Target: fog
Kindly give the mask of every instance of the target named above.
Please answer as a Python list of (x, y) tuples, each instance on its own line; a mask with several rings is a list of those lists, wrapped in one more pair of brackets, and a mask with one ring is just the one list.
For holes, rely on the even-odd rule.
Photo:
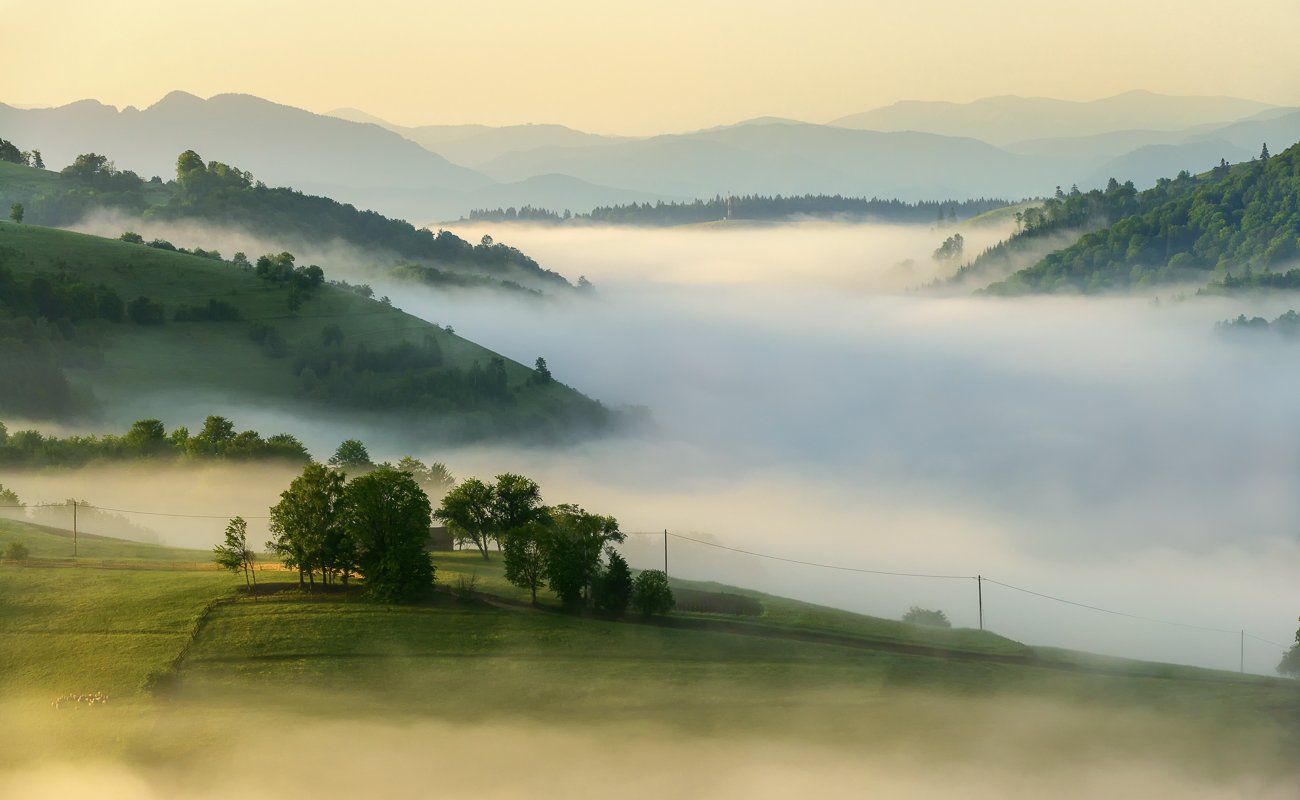
[[(1231, 631), (1220, 633), (1154, 624), (1069, 606), (985, 584), (985, 622), (994, 630), (1024, 641), (1232, 669), (1239, 665), (1239, 629), (1282, 645), (1292, 641), (1299, 601), (1297, 436), (1291, 423), (1300, 376), (1288, 368), (1297, 351), (1276, 338), (1227, 340), (1213, 322), (1244, 312), (1272, 316), (1287, 308), (1284, 300), (1259, 309), (1233, 301), (1163, 297), (994, 300), (906, 292), (895, 266), (905, 258), (922, 265), (946, 232), (917, 229), (808, 226), (657, 230), (482, 227), (566, 274), (586, 274), (599, 288), (595, 301), (556, 305), (466, 296), (449, 309), (441, 297), (384, 286), (403, 309), (453, 323), (461, 334), (526, 363), (544, 355), (555, 377), (611, 404), (645, 404), (655, 416), (652, 434), (562, 451), (467, 451), (445, 456), (458, 475), (518, 470), (538, 476), (551, 499), (573, 499), (619, 517), (626, 530), (696, 532), (725, 545), (836, 565), (893, 571), (990, 576), (1015, 586), (1121, 612)], [(910, 605), (942, 608), (959, 626), (979, 623), (974, 582), (875, 577), (759, 560), (672, 540), (669, 568), (679, 576), (731, 581), (870, 613), (896, 617)], [(1247, 638), (1246, 669), (1271, 674), (1281, 648)], [(662, 560), (660, 541), (628, 545), (643, 566)]]
[[(1271, 674), (1300, 612), (1297, 471), (1295, 347), (1276, 337), (1223, 337), (1213, 323), (1243, 312), (1272, 317), (1289, 307), (1284, 300), (1258, 305), (1165, 292), (1161, 297), (1000, 299), (947, 296), (914, 289), (955, 269), (929, 257), (951, 230), (916, 227), (808, 224), (659, 229), (466, 226), (455, 232), (472, 241), (487, 232), (573, 279), (584, 274), (597, 285), (594, 297), (545, 302), (480, 293), (443, 294), (404, 284), (371, 281), (396, 304), (526, 364), (543, 355), (555, 377), (612, 406), (641, 404), (653, 414), (649, 430), (566, 448), (418, 447), (391, 425), (261, 407), (204, 407), (204, 398), (167, 397), (172, 423), (194, 426), (204, 413), (222, 412), (242, 427), (295, 433), (323, 458), (345, 437), (361, 435), (377, 459), (414, 455), (446, 462), (458, 477), (518, 471), (537, 478), (548, 502), (574, 502), (617, 517), (628, 532), (670, 531), (731, 547), (844, 567), (990, 578), (1003, 583), (1116, 612), (1194, 626), (1166, 625), (1070, 606), (984, 582), (985, 626), (1021, 641), (1229, 669), (1238, 668), (1244, 628), (1246, 670)], [(877, 576), (781, 563), (672, 538), (668, 558), (674, 576), (728, 582), (882, 616), (897, 617), (911, 605), (942, 609), (957, 626), (979, 622), (975, 580)], [(219, 499), (190, 503), (183, 492), (159, 492), (167, 511), (260, 516), (284, 484), (235, 476), (203, 479)], [(13, 475), (20, 494), (55, 500), (74, 495), (107, 507), (156, 508), (125, 481), (84, 490)], [(661, 566), (662, 538), (633, 535), (625, 547), (635, 566)], [(206, 546), (222, 528), (179, 525), (160, 529), (163, 540)], [(960, 228), (973, 254), (1008, 231)], [(235, 250), (220, 240), (185, 241), (175, 243)], [(330, 278), (348, 268), (321, 255)]]
[(450, 720), (410, 713), (393, 718), (335, 712), (328, 717), (286, 712), (287, 702), (240, 711), (189, 704), (177, 710), (159, 707), (144, 734), (128, 726), (107, 737), (127, 753), (119, 758), (78, 754), (89, 729), (110, 725), (114, 711), (82, 712), (76, 720), (10, 714), (0, 738), (0, 800), (91, 796), (105, 800), (258, 800), (288, 796), (325, 787), (338, 796), (536, 798), (616, 796), (634, 799), (672, 797), (757, 798), (859, 795), (866, 788), (889, 799), (1089, 797), (1288, 798), (1295, 796), (1295, 782), (1277, 770), (1280, 746), (1239, 731), (1216, 733), (1210, 725), (1182, 725), (1154, 713), (1061, 702), (921, 696), (900, 691), (872, 700), (851, 699), (848, 707), (790, 708), (788, 725), (747, 727), (723, 714), (716, 733), (691, 732), (660, 722), (618, 722), (569, 719), (545, 723), (526, 718)]

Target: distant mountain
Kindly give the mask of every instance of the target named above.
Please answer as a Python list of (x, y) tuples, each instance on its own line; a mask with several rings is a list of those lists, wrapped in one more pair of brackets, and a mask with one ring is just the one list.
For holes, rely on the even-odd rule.
[(967, 103), (906, 101), (833, 120), (830, 125), (863, 130), (926, 132), (951, 136), (969, 136), (997, 145), (1006, 145), (1040, 138), (1074, 137), (1129, 130), (1178, 130), (1209, 123), (1230, 123), (1273, 108), (1270, 104), (1230, 97), (1178, 97), (1143, 91), (1132, 91), (1089, 102), (1007, 96), (986, 98)]
[(354, 121), (376, 124), (400, 135), (442, 156), (453, 163), (472, 168), (512, 152), (527, 151), (542, 148), (596, 145), (626, 141), (626, 137), (618, 137), (587, 133), (560, 125), (550, 124), (535, 124), (494, 127), (482, 125), (434, 125), (411, 127), (396, 125), (355, 109), (344, 108), (329, 112), (333, 116)]
[(206, 99), (175, 91), (144, 111), (129, 107), (121, 111), (90, 100), (55, 108), (23, 110), (0, 104), (0, 136), (42, 151), (46, 164), (56, 169), (70, 163), (79, 153), (105, 153), (122, 169), (131, 169), (144, 177), (172, 175), (177, 154), (191, 148), (212, 159), (241, 166), (269, 185), (291, 185), (307, 193), (321, 194), (395, 216), (438, 216), (460, 207), (459, 194), (489, 185), (493, 181), (469, 169), (463, 168), (386, 129), (316, 114), (247, 95), (225, 94)]
[(1224, 159), (1232, 163), (1244, 161), (1259, 154), (1262, 146), (1267, 143), (1279, 150), (1300, 140), (1300, 109), (1275, 109), (1264, 114), (1225, 126), (1209, 126), (1177, 136), (1165, 143), (1150, 143), (1109, 159), (1097, 166), (1085, 180), (1088, 185), (1101, 185), (1109, 176), (1123, 176), (1143, 188), (1152, 186), (1158, 178), (1172, 176), (1185, 169), (1194, 173), (1203, 171)]
[(561, 173), (600, 185), (623, 187), (652, 194), (682, 197), (711, 197), (717, 194), (836, 194), (893, 197), (904, 200), (955, 199), (983, 196), (1020, 196), (1047, 193), (1060, 179), (1054, 165), (1038, 157), (1013, 154), (973, 139), (910, 133), (878, 133), (783, 121), (748, 123), (685, 134), (666, 135), (591, 147), (553, 147), (506, 154), (478, 168), (500, 181), (519, 181), (536, 174)]
[(1239, 160), (1257, 152), (1264, 140), (1283, 146), (1300, 138), (1300, 112), (1232, 98), (1181, 98), (1134, 92), (1090, 103), (1028, 98), (991, 98), (967, 104), (901, 103), (841, 122), (922, 130), (861, 130), (767, 117), (686, 133), (639, 138), (600, 136), (556, 125), (402, 127), (351, 108), (320, 115), (244, 95), (221, 95), (205, 100), (176, 91), (148, 109), (119, 111), (89, 100), (54, 109), (22, 110), (0, 104), (0, 135), (26, 149), (41, 149), (49, 166), (58, 169), (79, 153), (97, 152), (146, 177), (172, 175), (176, 154), (188, 149), (247, 170), (269, 185), (286, 185), (396, 217), (420, 221), (457, 219), (475, 209), (532, 206), (583, 213), (597, 206), (713, 197), (722, 194), (878, 196), (909, 201), (1042, 196), (1076, 183), (1083, 190), (1103, 186), (1111, 176), (1147, 187), (1159, 176), (1208, 170), (1222, 159)]

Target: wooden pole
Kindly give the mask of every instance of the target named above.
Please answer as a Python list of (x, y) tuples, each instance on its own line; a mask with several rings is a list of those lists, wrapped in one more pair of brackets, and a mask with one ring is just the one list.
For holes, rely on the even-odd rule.
[(73, 553), (74, 559), (77, 555), (77, 540), (78, 536), (77, 513), (77, 501), (72, 499), (73, 519)]
[(663, 536), (664, 554), (664, 572), (666, 578), (668, 574), (668, 532), (665, 528)]
[(982, 575), (977, 575), (977, 588), (978, 598), (979, 620), (979, 627), (982, 632), (984, 629), (984, 622), (982, 596)]

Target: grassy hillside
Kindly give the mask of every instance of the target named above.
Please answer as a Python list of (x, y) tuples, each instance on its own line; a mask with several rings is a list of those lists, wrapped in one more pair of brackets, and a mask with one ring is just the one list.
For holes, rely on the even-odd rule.
[(1218, 283), (1225, 288), (1300, 288), (1300, 271), (1281, 272), (1300, 258), (1300, 144), (1280, 154), (1231, 167), (1226, 164), (1197, 179), (1182, 174), (1177, 181), (1165, 181), (1133, 198), (1126, 213), (1101, 228), (1085, 234), (1071, 246), (1050, 254), (1034, 265), (989, 288), (992, 294), (1018, 294), (1052, 292), (1104, 292), (1175, 283)]
[[(74, 383), (89, 388), (100, 405), (128, 401), (143, 393), (165, 391), (216, 392), (231, 398), (288, 405), (305, 403), (323, 409), (420, 413), (423, 433), (468, 438), (498, 435), (547, 437), (597, 428), (605, 422), (602, 407), (556, 381), (539, 382), (531, 370), (427, 322), (338, 285), (300, 286), (298, 274), (278, 282), (226, 261), (47, 228), (0, 222), (0, 269), (9, 273), (16, 287), (9, 316), (32, 318)], [(77, 289), (106, 287), (128, 305), (139, 296), (161, 306), (158, 319), (140, 324), (78, 313)], [(177, 321), (183, 306), (205, 312), (216, 302), (223, 311), (220, 320)], [(54, 287), (52, 300), (35, 291), (35, 279)]]
[(187, 220), (248, 231), (275, 240), (302, 242), (341, 241), (370, 253), (376, 270), (399, 263), (408, 268), (395, 276), (440, 287), (467, 287), (537, 292), (564, 292), (574, 289), (563, 276), (545, 268), (513, 247), (488, 241), (472, 244), (447, 231), (434, 232), (321, 196), (309, 195), (284, 187), (268, 187), (237, 167), (213, 161), (205, 164), (196, 152), (188, 151), (179, 158), (175, 180), (144, 180), (130, 171), (118, 171), (105, 155), (85, 154), (59, 173), (6, 162), (0, 168), (0, 202), (7, 211), (14, 202), (24, 205), (27, 223), (54, 226), (70, 226), (97, 210), (112, 210), (149, 220)]

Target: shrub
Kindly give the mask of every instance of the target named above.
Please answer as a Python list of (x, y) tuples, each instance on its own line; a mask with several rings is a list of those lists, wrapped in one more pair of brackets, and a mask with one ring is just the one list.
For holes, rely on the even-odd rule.
[(20, 542), (15, 541), (9, 543), (4, 550), (3, 557), (8, 560), (19, 561), (24, 561), (29, 558), (30, 552), (26, 545)]
[(951, 624), (942, 610), (928, 610), (913, 606), (902, 616), (902, 621), (906, 623), (933, 627), (950, 628)]
[(674, 607), (674, 598), (665, 572), (657, 570), (647, 570), (638, 574), (633, 584), (631, 602), (634, 608), (645, 616), (666, 613)]

